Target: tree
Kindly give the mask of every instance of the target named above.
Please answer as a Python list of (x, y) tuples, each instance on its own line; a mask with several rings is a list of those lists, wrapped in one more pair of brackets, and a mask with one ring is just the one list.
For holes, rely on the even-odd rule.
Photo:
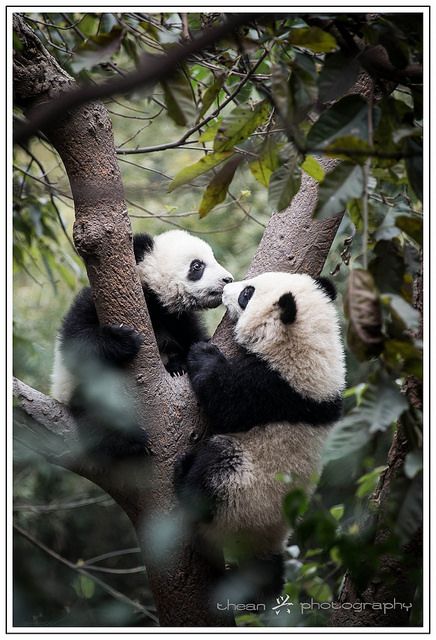
[[(136, 468), (127, 477), (122, 466), (102, 475), (91, 462), (75, 457), (76, 427), (66, 408), (17, 380), (16, 436), (52, 461), (91, 480), (115, 499), (131, 520), (139, 541), (161, 626), (226, 626), (234, 623), (228, 614), (210, 608), (216, 569), (188, 536), (162, 556), (154, 543), (152, 524), (174, 509), (171, 481), (174, 460), (206, 431), (186, 377), (170, 379), (160, 361), (134, 266), (130, 226), (108, 113), (102, 103), (89, 101), (149, 84), (152, 97), (185, 132), (177, 141), (146, 147), (117, 148), (119, 158), (183, 147), (198, 133), (207, 153), (201, 160), (179, 171), (170, 185), (171, 192), (204, 176), (209, 179), (198, 209), (203, 218), (229, 197), (248, 214), (242, 200), (229, 192), (237, 170), (248, 169), (267, 190), (272, 213), (249, 269), (250, 275), (266, 270), (304, 271), (316, 275), (321, 271), (346, 209), (345, 229), (354, 237), (345, 239), (341, 256), (345, 269), (352, 258), (354, 268), (343, 278), (351, 369), (348, 413), (335, 429), (326, 455), (325, 500), (308, 509), (302, 496), (289, 494), (284, 510), (295, 525), (295, 539), (307, 555), (293, 567), (296, 579), (287, 585), (289, 595), (329, 600), (346, 570), (355, 602), (391, 555), (403, 566), (405, 546), (420, 534), (421, 446), (419, 405), (404, 398), (397, 381), (420, 377), (419, 335), (412, 333), (420, 317), (412, 305), (412, 282), (419, 277), (418, 260), (422, 226), (421, 203), (421, 26), (419, 14), (376, 16), (238, 16), (223, 22), (220, 16), (184, 14), (173, 25), (174, 16), (141, 14), (64, 15), (15, 17), (15, 92), (17, 108), (17, 139), (34, 165), (41, 162), (28, 146), (28, 136), (36, 131), (56, 149), (65, 166), (75, 205), (74, 244), (84, 260), (101, 323), (125, 323), (143, 333), (144, 345), (130, 373), (139, 415), (151, 434), (154, 464)], [(39, 234), (33, 213), (36, 205), (32, 192), (18, 198), (16, 257), (18, 266), (28, 269), (23, 245), (37, 246), (46, 260), (59, 250), (46, 245), (56, 211), (56, 189), (42, 170), (50, 201), (39, 217), (44, 232)], [(402, 456), (396, 470), (406, 497), (399, 499), (394, 481), (387, 488), (385, 516), (359, 531), (356, 512), (383, 471), (384, 456), (396, 421), (400, 419)], [(332, 503), (330, 475), (345, 458), (352, 458), (352, 477), (358, 482), (357, 497), (343, 494), (343, 505)], [(224, 319), (213, 339), (225, 352), (232, 349), (231, 328)], [(122, 76), (102, 83), (93, 70), (104, 67)], [(137, 60), (137, 70), (127, 74), (111, 61)], [(143, 47), (167, 51), (166, 55), (140, 57)], [(65, 68), (93, 82), (78, 87)], [(214, 25), (201, 36), (194, 36), (195, 29), (209, 21)], [(163, 101), (154, 92), (157, 78), (163, 91)], [(420, 577), (412, 577), (409, 588), (413, 595)], [(368, 471), (368, 455), (381, 464)], [(364, 615), (356, 623), (345, 617), (340, 624), (362, 624)], [(392, 459), (401, 438), (394, 439)], [(395, 578), (387, 593), (395, 593)], [(42, 45), (45, 38), (54, 54)], [(400, 507), (401, 519), (392, 518)]]

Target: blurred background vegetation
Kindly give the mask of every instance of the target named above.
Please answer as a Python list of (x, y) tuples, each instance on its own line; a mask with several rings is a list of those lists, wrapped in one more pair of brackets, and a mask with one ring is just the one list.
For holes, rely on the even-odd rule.
[[(422, 234), (422, 88), (419, 82), (377, 85), (371, 100), (379, 103), (372, 110), (364, 99), (341, 98), (357, 78), (356, 54), (346, 55), (345, 32), (358, 41), (386, 47), (392, 63), (399, 69), (422, 61), (422, 14), (365, 15), (359, 14), (273, 17), (243, 31), (239, 44), (225, 42), (184, 65), (174, 81), (105, 101), (111, 115), (133, 230), (155, 233), (179, 227), (198, 234), (212, 245), (217, 259), (239, 279), (244, 276), (273, 209), (284, 209), (299, 188), (301, 166), (320, 183), (320, 217), (330, 216), (329, 199), (333, 193), (346, 211), (323, 272), (334, 276), (343, 320), (348, 372), (344, 419), (335, 429), (325, 451), (325, 467), (317, 492), (308, 507), (305, 496), (296, 490), (287, 496), (284, 510), (295, 529), (288, 552), (286, 594), (294, 601), (335, 601), (346, 570), (362, 589), (374, 575), (383, 552), (400, 556), (422, 520), (422, 407), (404, 394), (405, 381), (422, 379), (420, 317), (413, 305), (420, 276)], [(16, 626), (144, 626), (156, 624), (154, 607), (131, 526), (123, 512), (108, 496), (82, 478), (51, 465), (19, 445), (15, 452), (15, 534), (14, 614)], [(59, 325), (76, 292), (88, 282), (83, 265), (72, 244), (73, 205), (68, 180), (57, 153), (41, 136), (14, 150), (14, 374), (43, 393), (49, 392), (54, 342)], [(28, 13), (25, 19), (60, 65), (80, 81), (99, 82), (130, 71), (144, 53), (163, 52), (197, 30), (221, 20), (220, 14), (94, 14)], [(376, 545), (368, 517), (373, 491), (385, 470), (389, 448), (398, 425), (407, 436), (409, 449), (387, 512), (390, 535), (383, 547)], [(302, 616), (296, 609), (270, 618), (251, 614), (238, 617), (239, 625), (327, 625), (328, 614), (321, 610)], [(152, 152), (151, 147), (179, 140), (185, 131), (217, 110), (249, 72), (245, 84), (219, 114), (219, 122), (233, 148), (221, 145), (215, 116), (176, 147)], [(237, 170), (227, 177), (220, 163), (215, 170), (197, 173), (191, 169), (202, 157), (225, 151), (233, 159), (236, 146)], [(344, 161), (342, 173), (327, 181), (315, 157), (301, 148), (311, 144)], [(416, 586), (412, 622), (421, 625), (420, 563), (411, 568), (410, 581)], [(224, 312), (220, 309), (205, 314), (212, 333)], [(230, 129), (240, 119), (245, 130), (236, 144)], [(264, 112), (254, 123), (249, 121), (256, 109)], [(205, 191), (212, 179), (219, 189)], [(327, 111), (331, 121), (321, 119)]]

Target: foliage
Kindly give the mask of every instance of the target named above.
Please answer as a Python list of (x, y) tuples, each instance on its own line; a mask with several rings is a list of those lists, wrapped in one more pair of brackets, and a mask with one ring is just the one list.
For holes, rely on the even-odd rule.
[[(319, 182), (319, 203), (314, 215), (321, 219), (345, 212), (325, 270), (333, 273), (345, 310), (344, 327), (348, 374), (344, 416), (332, 433), (325, 451), (325, 468), (311, 503), (303, 491), (290, 491), (283, 508), (295, 530), (288, 550), (286, 594), (295, 602), (331, 602), (336, 598), (346, 570), (363, 589), (377, 569), (381, 555), (387, 551), (400, 556), (422, 517), (422, 416), (403, 389), (410, 376), (422, 380), (422, 350), (419, 314), (414, 307), (422, 246), (422, 84), (404, 77), (404, 82), (377, 81), (367, 96), (347, 95), (361, 72), (359, 48), (383, 45), (398, 74), (410, 64), (422, 64), (422, 20), (420, 14), (344, 14), (265, 15), (241, 30), (239, 37), (208, 48), (179, 67), (172, 79), (107, 102), (111, 114), (132, 223), (153, 233), (174, 225), (206, 235), (220, 260), (238, 277), (242, 277), (268, 220), (270, 210), (284, 210), (299, 189), (303, 172)], [(16, 276), (15, 373), (46, 392), (55, 329), (73, 294), (87, 279), (71, 244), (72, 207), (68, 183), (56, 152), (43, 140), (34, 140), (14, 153), (14, 261)], [(60, 65), (81, 82), (102, 82), (138, 66), (145, 55), (163, 53), (221, 19), (221, 14), (129, 13), (30, 13), (25, 18)], [(108, 623), (112, 600), (84, 576), (72, 573), (57, 575), (54, 560), (37, 553), (33, 564), (17, 563), (18, 617), (22, 624), (148, 624), (125, 609)], [(49, 521), (39, 512), (20, 512), (18, 521), (63, 555), (73, 559), (101, 553), (101, 531), (94, 526), (94, 517), (55, 511)], [(406, 435), (410, 449), (392, 491), (386, 517), (391, 536), (382, 544), (374, 544), (372, 492), (385, 472), (388, 450), (399, 424)], [(49, 467), (42, 463), (16, 485), (17, 500), (51, 501), (81, 491), (81, 481), (57, 470), (55, 484)], [(238, 619), (241, 626), (327, 624), (328, 612), (300, 613), (294, 608), (288, 617), (245, 614)], [(129, 535), (116, 514), (106, 529), (114, 534), (107, 548)], [(118, 585), (133, 601), (140, 586), (129, 578)], [(31, 549), (17, 534), (17, 551), (25, 556)], [(334, 158), (337, 164), (328, 173), (322, 165), (323, 158)], [(18, 471), (25, 468), (24, 452), (18, 451)], [(27, 586), (36, 580), (42, 587), (38, 594)], [(45, 573), (49, 568), (52, 581), (45, 587)], [(82, 613), (89, 605), (94, 617)], [(30, 621), (26, 610), (38, 612)], [(69, 585), (56, 594), (56, 585)]]

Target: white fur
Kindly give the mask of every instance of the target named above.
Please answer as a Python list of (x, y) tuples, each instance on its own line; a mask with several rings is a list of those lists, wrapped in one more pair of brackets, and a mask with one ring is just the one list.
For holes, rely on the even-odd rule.
[[(172, 230), (154, 237), (154, 245), (152, 250), (144, 254), (144, 259), (138, 265), (138, 271), (142, 282), (155, 292), (163, 305), (173, 312), (181, 311), (189, 309), (208, 308), (219, 306), (224, 285), (224, 278), (233, 277), (216, 260), (210, 246), (204, 241), (182, 230)], [(196, 259), (204, 262), (206, 266), (202, 278), (197, 281), (191, 281), (187, 279), (190, 263)]]
[[(308, 274), (266, 273), (254, 278), (225, 285), (223, 301), (232, 316), (238, 319), (235, 328), (236, 341), (263, 359), (298, 391), (303, 395), (318, 400), (326, 400), (340, 393), (345, 383), (344, 357), (335, 305)], [(300, 423), (272, 423), (265, 426), (257, 426), (246, 432), (213, 436), (214, 441), (227, 440), (235, 445), (242, 461), (240, 465), (230, 464), (228, 474), (221, 473), (211, 478), (218, 495), (217, 511), (211, 523), (202, 525), (203, 534), (216, 544), (230, 543), (255, 554), (280, 553), (290, 531), (283, 514), (283, 498), (293, 488), (302, 487), (309, 496), (312, 492), (321, 469), (321, 451), (332, 425), (316, 426)], [(284, 325), (280, 318), (279, 298), (289, 291), (294, 297), (297, 309), (295, 322)], [(245, 309), (241, 308), (238, 302), (239, 295), (246, 286), (253, 286), (255, 290)], [(278, 479), (276, 474), (288, 474), (291, 479), (290, 485)]]
[[(212, 440), (216, 441), (228, 439), (232, 440), (243, 453), (243, 462), (222, 481), (215, 485), (218, 495), (218, 506), (212, 523), (202, 525), (203, 533), (215, 544), (224, 544), (229, 541), (235, 546), (248, 547), (254, 553), (282, 551), (285, 540), (289, 532), (289, 528), (284, 519), (282, 510), (284, 497), (292, 488), (301, 487), (309, 494), (313, 491), (320, 469), (320, 460), (322, 448), (330, 427), (314, 427), (303, 424), (273, 423), (266, 426), (255, 427), (247, 432), (214, 436)], [(278, 474), (289, 474), (291, 483), (285, 483), (282, 479), (278, 479)]]
[[(221, 304), (224, 279), (233, 277), (216, 261), (212, 249), (205, 241), (182, 230), (170, 230), (154, 237), (153, 249), (145, 253), (144, 258), (137, 266), (141, 282), (157, 294), (162, 304), (172, 312), (177, 312), (217, 307)], [(68, 403), (74, 390), (76, 380), (64, 365), (58, 338), (55, 347), (51, 392), (52, 397), (63, 403)], [(195, 259), (200, 260), (206, 265), (202, 278), (195, 282), (187, 279), (190, 263)]]
[[(235, 329), (235, 337), (237, 342), (262, 358), (301, 394), (319, 401), (331, 398), (343, 389), (345, 384), (345, 372), (344, 357), (338, 319), (334, 304), (326, 294), (309, 275), (268, 272), (248, 280), (225, 285), (222, 301), (228, 308), (233, 317), (239, 317)], [(297, 311), (295, 321), (290, 324), (283, 324), (280, 320), (281, 310), (278, 305), (279, 298), (288, 292), (292, 293), (296, 302)], [(247, 286), (253, 286), (255, 290), (245, 310), (241, 309), (238, 303), (239, 294)]]
[(75, 379), (63, 363), (62, 353), (60, 347), (60, 342), (57, 337), (55, 345), (53, 368), (51, 378), (51, 396), (62, 403), (67, 403), (70, 401), (75, 385)]

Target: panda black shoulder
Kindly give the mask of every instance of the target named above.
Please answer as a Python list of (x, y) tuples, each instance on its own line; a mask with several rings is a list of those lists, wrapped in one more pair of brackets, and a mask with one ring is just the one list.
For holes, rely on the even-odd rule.
[(133, 240), (133, 246), (136, 264), (140, 263), (143, 259), (145, 254), (149, 252), (153, 249), (154, 245), (154, 241), (152, 237), (148, 234), (144, 233), (135, 234)]

